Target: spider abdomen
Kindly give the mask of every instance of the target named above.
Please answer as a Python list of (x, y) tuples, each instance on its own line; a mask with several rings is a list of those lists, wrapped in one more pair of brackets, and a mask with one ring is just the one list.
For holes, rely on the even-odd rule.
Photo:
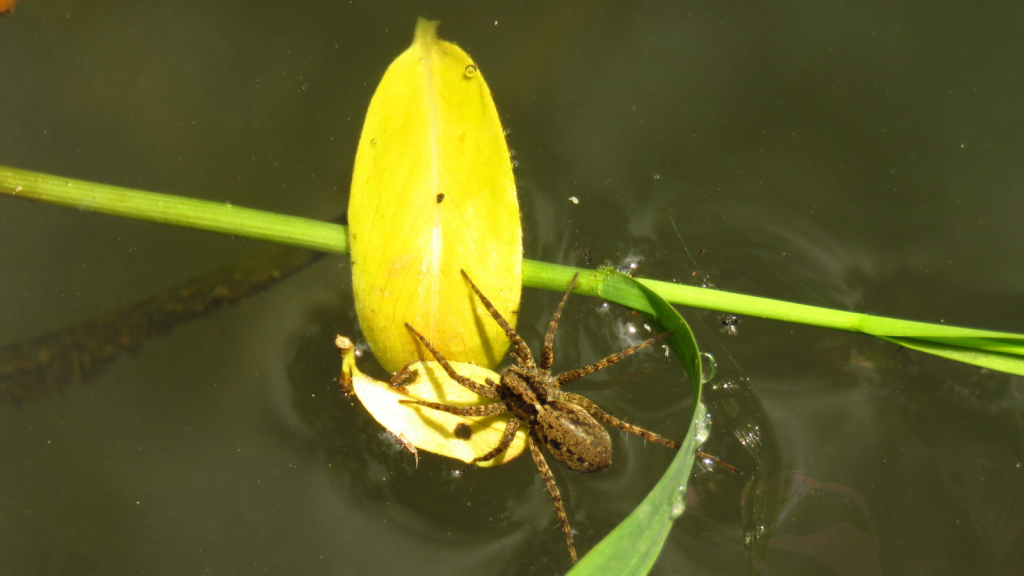
[(606, 429), (585, 410), (574, 404), (558, 401), (548, 402), (542, 413), (538, 415), (533, 427), (539, 438), (558, 462), (569, 469), (583, 473), (597, 472), (606, 469), (611, 463), (612, 450), (611, 439)]

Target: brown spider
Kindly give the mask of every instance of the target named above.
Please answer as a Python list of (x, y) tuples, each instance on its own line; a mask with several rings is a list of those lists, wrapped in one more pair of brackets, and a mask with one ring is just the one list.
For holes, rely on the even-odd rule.
[[(586, 473), (602, 471), (611, 464), (612, 448), (610, 436), (600, 421), (662, 445), (678, 449), (679, 444), (642, 428), (624, 422), (606, 413), (592, 401), (580, 395), (560, 390), (563, 385), (604, 368), (672, 334), (665, 333), (587, 366), (555, 375), (551, 375), (554, 335), (564, 306), (579, 275), (574, 276), (553, 315), (542, 348), (540, 362), (536, 364), (529, 348), (466, 274), (461, 272), (492, 317), (503, 329), (512, 345), (510, 351), (516, 362), (504, 370), (498, 383), (489, 379), (482, 384), (458, 374), (426, 338), (406, 322), (406, 326), (426, 348), (452, 379), (480, 396), (498, 400), (492, 404), (468, 407), (456, 407), (434, 402), (415, 400), (401, 400), (403, 404), (419, 405), (461, 416), (491, 416), (507, 413), (511, 414), (501, 442), (489, 452), (474, 459), (470, 464), (493, 459), (509, 447), (517, 431), (525, 422), (529, 427), (529, 444), (532, 455), (551, 496), (574, 565), (577, 558), (571, 529), (558, 488), (538, 444), (543, 444), (557, 461), (571, 470)], [(411, 375), (406, 368), (395, 377), (402, 381)]]

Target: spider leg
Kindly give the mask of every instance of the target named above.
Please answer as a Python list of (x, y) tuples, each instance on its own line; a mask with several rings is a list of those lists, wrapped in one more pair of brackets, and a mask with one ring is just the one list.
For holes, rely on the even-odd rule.
[[(606, 413), (592, 401), (581, 395), (559, 391), (556, 399), (573, 403), (578, 405), (600, 421), (638, 436), (644, 439), (676, 449), (680, 448), (679, 444), (647, 430), (625, 422)], [(718, 458), (700, 451), (695, 451), (695, 455), (702, 460), (710, 460), (714, 464), (718, 465), (735, 474), (742, 474), (742, 471), (724, 462)]]
[(554, 336), (565, 304), (574, 287), (579, 275), (578, 271), (571, 280), (566, 291), (556, 309), (553, 315), (547, 332), (545, 337), (541, 355), (540, 369), (547, 370), (551, 368), (553, 361), (553, 352)]
[(533, 365), (533, 360), (532, 355), (529, 348), (519, 335), (514, 331), (508, 323), (495, 308), (491, 302), (482, 293), (469, 277), (465, 270), (460, 270), (463, 276), (482, 303), (494, 319), (504, 331), (507, 337), (513, 346), (512, 353), (515, 356), (524, 364)]
[(507, 408), (503, 402), (483, 405), (458, 407), (439, 403), (420, 400), (399, 400), (399, 404), (412, 405), (417, 405), (452, 414), (462, 416), (492, 416), (508, 412)]
[(567, 371), (559, 375), (555, 380), (555, 386), (560, 387), (565, 384), (605, 368), (642, 349), (651, 345), (658, 341), (667, 337), (673, 334), (673, 332), (667, 332), (625, 350), (607, 357), (593, 364), (580, 368)]
[(695, 451), (695, 455), (702, 460), (710, 460), (713, 465), (719, 465), (731, 472), (737, 474), (742, 474), (742, 471), (735, 467), (728, 464), (716, 457), (700, 451)]
[[(526, 382), (513, 374), (512, 376), (503, 378), (503, 380), (510, 390), (515, 394), (519, 396), (529, 404), (536, 405), (540, 404), (540, 402), (534, 393)], [(487, 382), (491, 385), (491, 380)], [(498, 387), (492, 384), (494, 388)]]
[(472, 467), (478, 462), (483, 462), (491, 460), (506, 450), (511, 444), (521, 424), (517, 418), (511, 416), (505, 428), (503, 437), (499, 444), (493, 449), (482, 456), (476, 457), (467, 465), (467, 470)]
[(493, 399), (497, 399), (499, 395), (494, 389), (476, 382), (468, 378), (457, 373), (447, 360), (430, 344), (428, 340), (408, 323), (404, 324), (419, 341), (423, 344), (445, 371), (448, 376), (460, 384), (478, 395)]
[(659, 435), (642, 428), (627, 423), (612, 416), (605, 412), (592, 401), (581, 395), (572, 393), (560, 392), (559, 399), (578, 405), (597, 419), (607, 424), (638, 436), (644, 439), (676, 449), (680, 449), (680, 444), (662, 437)]
[(572, 532), (564, 507), (561, 496), (552, 473), (544, 458), (538, 445), (541, 442), (531, 433), (529, 440), (530, 449), (535, 463), (542, 477), (546, 484), (553, 503), (565, 537), (573, 564), (578, 563), (577, 555), (573, 541)]

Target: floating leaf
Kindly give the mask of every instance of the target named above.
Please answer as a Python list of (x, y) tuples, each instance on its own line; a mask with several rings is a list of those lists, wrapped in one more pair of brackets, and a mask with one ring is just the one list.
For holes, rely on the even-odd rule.
[[(420, 406), (401, 404), (401, 400), (423, 400), (455, 406), (483, 405), (494, 401), (477, 395), (451, 379), (436, 361), (417, 362), (409, 366), (417, 372), (415, 378), (404, 386), (406, 393), (388, 383), (376, 380), (361, 373), (356, 366), (354, 350), (350, 339), (339, 336), (336, 342), (343, 356), (342, 385), (352, 391), (371, 415), (392, 434), (407, 441), (417, 448), (466, 462), (485, 454), (500, 443), (510, 414), (485, 417), (463, 417)], [(509, 462), (521, 454), (526, 446), (528, 428), (524, 426), (518, 432), (509, 448), (492, 460), (476, 464), (481, 467), (497, 466)], [(452, 365), (458, 373), (481, 383), (488, 379), (497, 382), (501, 377), (491, 370), (470, 364), (452, 361)]]
[(508, 347), (507, 337), (479, 303), (459, 273), (463, 268), (513, 327), (518, 311), (522, 277), (522, 234), (512, 168), (501, 125), (488, 88), (476, 63), (461, 49), (436, 37), (437, 23), (419, 19), (412, 46), (391, 63), (371, 100), (356, 156), (348, 215), (356, 308), (362, 330), (381, 365), (394, 372), (411, 360), (431, 358), (403, 326), (406, 321), (420, 331), (446, 358), (495, 368)]

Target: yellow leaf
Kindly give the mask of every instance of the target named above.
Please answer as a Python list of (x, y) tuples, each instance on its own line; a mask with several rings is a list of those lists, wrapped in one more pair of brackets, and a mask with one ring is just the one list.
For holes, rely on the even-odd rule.
[(479, 69), (462, 49), (436, 38), (437, 23), (419, 19), (412, 45), (389, 66), (371, 101), (356, 156), (348, 215), (356, 310), (362, 330), (380, 363), (392, 373), (414, 359), (432, 359), (403, 326), (406, 321), (417, 329), (448, 359), (496, 367), (509, 345), (506, 336), (479, 303), (459, 273), (463, 268), (514, 327), (521, 292), (522, 234), (514, 180), (507, 145), (491, 95)]
[[(463, 417), (419, 406), (400, 404), (400, 400), (416, 399), (458, 406), (483, 405), (494, 401), (479, 396), (452, 380), (436, 361), (416, 362), (410, 366), (417, 371), (415, 379), (406, 385), (407, 394), (390, 384), (376, 380), (361, 373), (356, 366), (354, 348), (349, 339), (339, 336), (336, 342), (342, 354), (342, 386), (355, 394), (366, 409), (379, 423), (397, 437), (408, 441), (417, 448), (467, 462), (490, 451), (501, 442), (510, 413), (487, 417)], [(520, 455), (526, 446), (528, 428), (524, 426), (519, 429), (509, 448), (492, 460), (476, 464), (481, 467), (497, 466), (508, 462)], [(497, 382), (500, 376), (493, 371), (466, 363), (451, 362), (456, 372), (483, 384), (487, 378)], [(456, 434), (456, 429), (460, 424), (469, 427)]]

